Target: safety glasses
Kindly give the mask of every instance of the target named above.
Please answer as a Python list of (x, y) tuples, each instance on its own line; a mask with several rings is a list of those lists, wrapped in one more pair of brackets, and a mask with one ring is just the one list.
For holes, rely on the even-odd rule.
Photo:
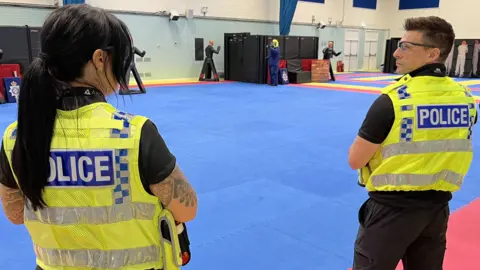
[(405, 41), (401, 41), (399, 42), (398, 43), (398, 48), (399, 48), (403, 51), (405, 51), (414, 46), (418, 46), (428, 48), (436, 48), (436, 46), (428, 44), (424, 44), (411, 42)]

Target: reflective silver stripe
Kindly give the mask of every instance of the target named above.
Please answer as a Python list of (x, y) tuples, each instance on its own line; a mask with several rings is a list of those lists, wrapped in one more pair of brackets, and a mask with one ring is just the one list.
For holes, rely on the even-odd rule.
[(413, 186), (427, 186), (435, 183), (442, 180), (459, 187), (463, 184), (464, 175), (459, 174), (452, 171), (446, 170), (442, 170), (441, 172), (434, 174), (429, 175), (421, 174), (390, 174), (376, 175), (371, 177), (371, 182), (373, 186), (378, 187), (387, 185), (396, 186), (406, 185)]
[(462, 139), (458, 139), (456, 140), (444, 140), (428, 141), (406, 142), (401, 142), (385, 146), (382, 149), (382, 158), (386, 159), (393, 156), (408, 154), (421, 154), (425, 153), (446, 152), (472, 152), (473, 150), (472, 144), (470, 140)]
[[(162, 227), (162, 223), (165, 223), (168, 227), (169, 231), (169, 235), (171, 240), (170, 242), (166, 239), (163, 237), (161, 237), (161, 241), (163, 248), (165, 246), (165, 242), (169, 242), (172, 248), (172, 254), (173, 258), (171, 258), (174, 262), (176, 266), (181, 267), (182, 265), (178, 263), (176, 256), (178, 255), (181, 256), (181, 250), (177, 250), (177, 247), (175, 239), (179, 236), (177, 235), (176, 234), (176, 229), (174, 232), (174, 226), (166, 216), (162, 216), (159, 221), (160, 227), (161, 229)], [(165, 247), (162, 251), (163, 262), (164, 268), (167, 268), (167, 255)], [(160, 236), (161, 234), (162, 236), (162, 232), (160, 228)]]
[(103, 250), (67, 250), (42, 248), (35, 244), (34, 247), (37, 258), (48, 266), (64, 267), (68, 267), (104, 269), (118, 269), (123, 267), (137, 265), (147, 263), (157, 263), (161, 262), (161, 248), (158, 246), (152, 246), (135, 248), (131, 249), (111, 250), (107, 251)]
[(49, 224), (62, 225), (87, 224), (91, 224), (95, 225), (100, 224), (108, 224), (135, 219), (144, 220), (151, 220), (154, 218), (155, 208), (155, 204), (141, 203), (126, 203), (117, 205), (98, 207), (49, 207), (40, 210), (36, 213), (26, 206), (25, 211), (25, 221), (34, 222), (36, 221)]

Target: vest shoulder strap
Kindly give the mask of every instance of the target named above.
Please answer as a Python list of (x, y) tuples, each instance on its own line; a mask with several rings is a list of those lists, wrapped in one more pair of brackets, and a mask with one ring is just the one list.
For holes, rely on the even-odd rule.
[(396, 82), (384, 88), (381, 93), (383, 94), (387, 94), (387, 95), (394, 91), (395, 91), (401, 87), (402, 87), (408, 83), (412, 78), (411, 76), (407, 74), (402, 77)]
[(3, 138), (3, 143), (5, 151), (9, 151), (13, 150), (14, 144), (16, 137), (18, 122), (16, 121), (9, 125), (5, 131)]

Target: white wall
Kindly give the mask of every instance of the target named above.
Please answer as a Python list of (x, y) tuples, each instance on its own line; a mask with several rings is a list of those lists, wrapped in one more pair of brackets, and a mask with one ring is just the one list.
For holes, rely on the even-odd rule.
[[(44, 5), (49, 5), (53, 6), (54, 4), (54, 0), (0, 0), (0, 3), (16, 3), (23, 4), (28, 3), (26, 4)], [(59, 0), (59, 2), (64, 2), (61, 0)]]
[[(186, 9), (193, 9), (196, 15), (201, 15), (201, 7), (208, 6), (208, 16), (234, 18), (279, 21), (280, 0), (227, 0), (223, 1), (217, 0), (113, 0), (85, 0), (90, 4), (104, 8), (120, 10), (134, 10), (152, 12), (174, 9), (183, 14)], [(378, 0), (377, 10), (371, 10), (359, 8), (353, 8), (353, 0), (345, 0), (345, 16), (343, 16), (343, 0), (328, 0), (325, 4), (321, 4), (299, 1), (293, 21), (296, 22), (311, 23), (312, 19), (312, 15), (315, 15), (317, 24), (322, 20), (327, 22), (330, 16), (334, 25), (336, 21), (345, 19), (344, 25), (355, 26), (360, 26), (362, 22), (366, 23), (367, 27), (376, 28), (382, 28), (384, 19), (386, 18), (383, 0)]]
[[(368, 28), (385, 28), (384, 20), (388, 17), (385, 14), (389, 12), (386, 8), (390, 6), (384, 4), (384, 0), (377, 0), (377, 9), (375, 10), (360, 8), (353, 8), (353, 0), (330, 0), (323, 4), (319, 4), (308, 2), (299, 1), (298, 3), (296, 12), (294, 18), (294, 22), (303, 22), (310, 23), (313, 14), (316, 18), (317, 23), (322, 20), (328, 22), (328, 18), (332, 18), (332, 24), (334, 24), (338, 21), (344, 20), (343, 25), (352, 26), (361, 26), (364, 22)], [(345, 2), (345, 7), (343, 6), (343, 2)]]
[(405, 19), (410, 17), (429, 16), (438, 16), (443, 18), (453, 25), (457, 38), (480, 38), (480, 26), (475, 19), (480, 13), (480, 1), (476, 0), (444, 0), (440, 1), (440, 7), (438, 8), (411, 10), (398, 10), (399, 4), (399, 0), (380, 0), (386, 2), (389, 10), (395, 10), (398, 12), (390, 12), (390, 20), (386, 20), (386, 28), (390, 29), (390, 37), (401, 37), (403, 33), (402, 25)]
[[(371, 10), (352, 7), (353, 0), (329, 0), (324, 4), (299, 1), (294, 18), (294, 22), (310, 23), (314, 14), (317, 23), (322, 20), (326, 22), (331, 18), (333, 24), (344, 19), (344, 25), (351, 26), (360, 26), (363, 22), (370, 28), (390, 29), (390, 37), (397, 37), (403, 35), (402, 24), (404, 19), (410, 17), (434, 15), (440, 16), (452, 23), (459, 38), (480, 38), (480, 26), (475, 24), (475, 19), (480, 13), (480, 1), (472, 0), (440, 0), (440, 8), (411, 10), (398, 10), (399, 0), (377, 0), (377, 10)], [(86, 0), (87, 3), (104, 8), (129, 11), (138, 11), (153, 12), (174, 9), (184, 14), (186, 9), (194, 9), (195, 15), (201, 15), (200, 9), (204, 6), (208, 6), (207, 16), (246, 19), (253, 19), (279, 21), (279, 0), (156, 0)], [(26, 3), (48, 5), (53, 5), (54, 0), (0, 0), (2, 2)]]
[[(150, 12), (167, 11), (172, 9), (176, 10), (183, 15), (187, 9), (193, 9), (197, 16), (202, 15), (201, 10), (202, 6), (208, 6), (208, 11), (207, 16), (230, 18), (278, 21), (279, 19), (280, 0), (164, 0), (86, 0), (87, 3), (96, 6), (109, 9), (127, 11), (137, 11)], [(323, 20), (327, 22), (330, 17), (333, 25), (338, 21), (344, 20), (344, 25), (353, 26), (360, 26), (363, 22), (370, 28), (385, 28), (385, 22), (388, 17), (388, 8), (392, 6), (389, 2), (399, 0), (378, 0), (377, 10), (373, 10), (358, 8), (353, 8), (353, 0), (329, 0), (322, 4), (300, 1), (299, 0), (293, 22), (311, 23), (313, 15), (317, 23)], [(2, 2), (30, 3), (34, 4), (53, 5), (54, 0), (0, 0)], [(59, 0), (60, 3), (64, 1)]]
[(234, 18), (245, 19), (278, 20), (279, 12), (279, 0), (228, 0), (224, 1), (216, 0), (86, 0), (87, 3), (100, 7), (109, 9), (120, 10), (153, 12), (162, 11), (167, 11), (172, 9), (177, 10), (180, 14), (184, 14), (187, 9), (193, 9), (196, 16), (202, 15), (201, 10), (203, 6), (208, 6), (208, 11), (207, 16)]

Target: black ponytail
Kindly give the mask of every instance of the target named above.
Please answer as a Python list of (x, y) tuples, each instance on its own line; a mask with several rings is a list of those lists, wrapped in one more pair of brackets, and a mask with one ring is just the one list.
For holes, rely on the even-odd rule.
[(21, 85), (19, 101), (17, 138), (12, 157), (14, 171), (18, 177), (19, 185), (28, 203), (35, 210), (47, 206), (42, 196), (50, 175), (50, 151), (57, 111), (57, 93), (65, 88), (70, 87), (70, 83), (82, 78), (85, 66), (90, 62), (95, 51), (99, 49), (106, 51), (112, 64), (112, 73), (116, 80), (124, 87), (129, 83), (124, 79), (133, 56), (132, 45), (126, 25), (117, 18), (104, 10), (87, 5), (81, 4), (64, 6), (54, 10), (47, 18), (42, 28), (41, 35), (41, 46), (43, 53), (33, 61), (25, 74)]
[(14, 154), (19, 155), (13, 159), (18, 161), (18, 169), (16, 170), (19, 174), (18, 180), (21, 189), (24, 195), (28, 200), (34, 210), (47, 206), (42, 197), (43, 191), (48, 182), (50, 170), (49, 160), (51, 143), (53, 135), (53, 131), (56, 115), (56, 108), (57, 86), (54, 79), (49, 71), (46, 57), (43, 56), (34, 60), (25, 74), (21, 84), (18, 108), (18, 122), (17, 137)]

